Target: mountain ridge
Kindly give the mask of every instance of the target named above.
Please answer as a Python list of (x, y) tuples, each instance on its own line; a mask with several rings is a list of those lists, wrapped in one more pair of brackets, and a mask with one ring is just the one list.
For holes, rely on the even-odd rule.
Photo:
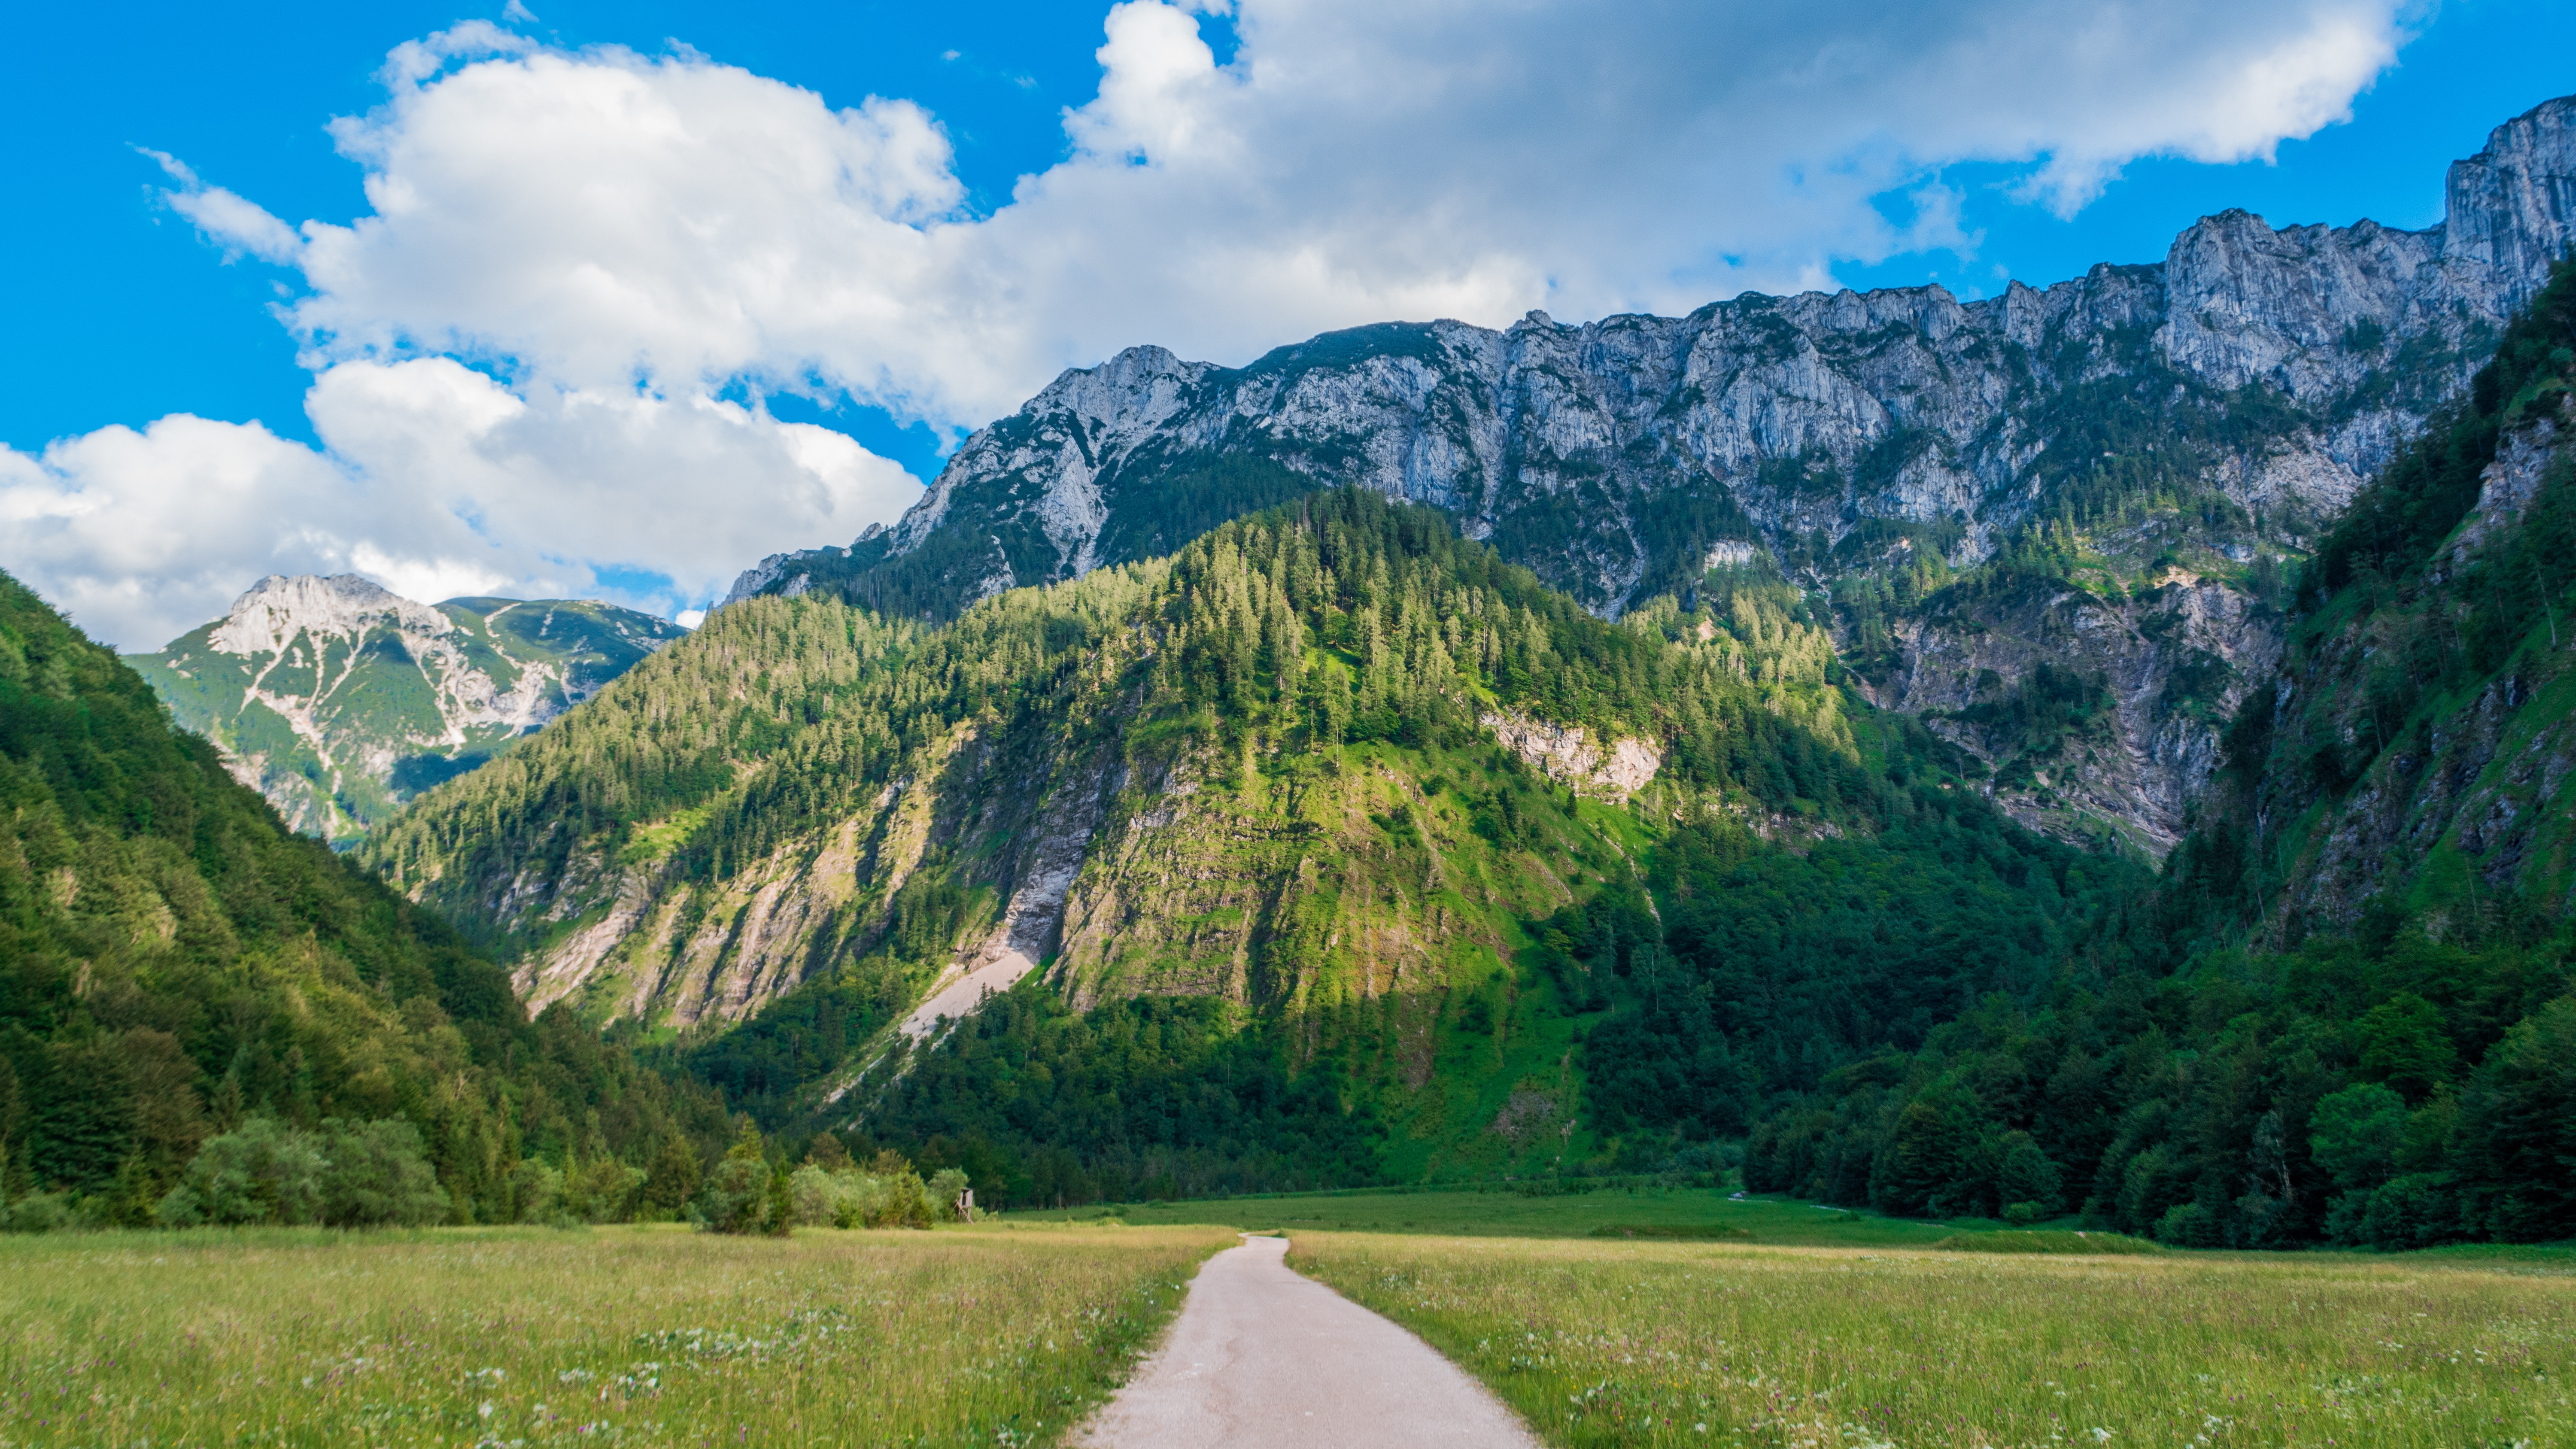
[[(1912, 682), (1872, 684), (1886, 703), (1913, 710), (1973, 697), (1978, 670), (2017, 690), (2037, 659), (2125, 678), (2103, 768), (2071, 762), (2078, 791), (2008, 791), (2017, 815), (2073, 840), (2116, 834), (2151, 856), (2171, 847), (2216, 750), (2211, 717), (2234, 709), (2249, 677), (2203, 638), (2167, 641), (2124, 596), (2177, 578), (2228, 588), (2257, 673), (2279, 642), (2255, 575), (2292, 566), (2347, 498), (2470, 374), (2576, 232), (2576, 99), (2557, 99), (2506, 123), (2446, 177), (2446, 219), (2436, 228), (2270, 226), (2240, 209), (2205, 218), (2178, 236), (2161, 264), (2093, 267), (2082, 278), (1963, 304), (1939, 286), (1777, 298), (1750, 294), (1676, 318), (1620, 316), (1570, 328), (1537, 313), (1499, 332), (1452, 322), (1380, 324), (1322, 335), (1228, 370), (1145, 345), (1062, 375), (1017, 412), (970, 436), (906, 516), (843, 547), (772, 556), (744, 573), (728, 597), (822, 589), (887, 612), (942, 619), (973, 598), (1175, 548), (1213, 523), (1323, 485), (1352, 483), (1451, 510), (1473, 536), (1610, 616), (1689, 588), (1710, 562), (1755, 555), (1807, 587), (1922, 593), (2030, 547), (2059, 525), (2096, 576), (2094, 617), (2138, 641), (2120, 660), (2065, 657), (2049, 639), (1978, 616), (1967, 631), (1917, 612), (1884, 665)], [(2021, 646), (1929, 680), (1946, 658), (1973, 656), (1979, 633), (2018, 637)], [(2176, 674), (2213, 680), (2206, 709), (2165, 706)], [(1869, 612), (1837, 600), (1838, 632), (1861, 632)]]
[(684, 631), (676, 625), (602, 602), (459, 597), (431, 606), (399, 596), (361, 575), (267, 575), (237, 598), (224, 617), (185, 634), (158, 652), (125, 657), (155, 688), (181, 724), (215, 740), (237, 778), (269, 798), (293, 827), (346, 846), (430, 784), (476, 765), (512, 739), (536, 729)]
[[(2075, 852), (2015, 828), (1956, 775), (1957, 751), (1834, 684), (1831, 642), (1794, 589), (1747, 580), (1710, 586), (1696, 611), (1601, 620), (1426, 509), (1343, 488), (1224, 524), (1175, 554), (985, 600), (936, 629), (817, 595), (740, 602), (493, 765), (436, 789), (362, 849), (397, 888), (513, 956), (521, 995), (601, 1020), (674, 1030), (692, 1067), (766, 1120), (923, 1122), (966, 1089), (958, 1055), (1045, 1040), (1075, 1055), (1018, 1081), (1030, 1105), (1098, 1079), (1076, 1043), (1135, 1039), (1129, 1106), (1064, 1107), (1123, 1178), (1239, 1188), (1375, 1160), (1334, 1149), (1326, 1165), (1198, 1100), (1220, 1079), (1260, 1081), (1316, 1140), (1347, 1144), (1379, 1132), (1399, 1174), (1526, 1172), (1632, 1150), (1585, 1120), (1571, 1064), (1584, 1025), (1609, 1009), (1628, 967), (1554, 965), (1528, 925), (1597, 898), (1653, 919), (1642, 876), (1658, 838), (1680, 829), (1796, 885), (1748, 956), (1802, 974), (1874, 928), (1876, 990), (1923, 1018), (1956, 994), (2035, 970), (2136, 866)], [(1799, 1082), (1886, 1040), (1884, 1024), (1848, 1018), (1782, 981), (1816, 1040), (1777, 1068)], [(1015, 1109), (974, 1129), (1053, 1153)], [(1956, 946), (2000, 922), (1998, 939), (1970, 953)]]

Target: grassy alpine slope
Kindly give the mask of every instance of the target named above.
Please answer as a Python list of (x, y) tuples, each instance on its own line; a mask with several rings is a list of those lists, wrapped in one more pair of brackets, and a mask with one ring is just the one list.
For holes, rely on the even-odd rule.
[[(887, 623), (826, 599), (758, 600), (728, 610), (509, 758), (443, 789), (368, 847), (394, 880), (489, 935), (527, 943), (522, 986), (613, 1013), (687, 1022), (689, 1003), (773, 1001), (765, 1016), (690, 1048), (693, 1066), (775, 1121), (797, 1118), (868, 1062), (857, 1055), (948, 960), (1021, 942), (1054, 956), (1049, 974), (928, 1050), (886, 1062), (835, 1111), (1016, 1201), (1505, 1172), (1672, 1152), (1671, 1120), (1588, 1111), (1574, 1061), (1581, 1035), (1630, 1004), (1690, 1010), (1663, 990), (1643, 866), (1661, 837), (1685, 836), (1708, 869), (1760, 877), (1702, 914), (1735, 935), (1749, 970), (1801, 983), (1746, 1017), (1743, 1056), (1713, 1038), (1687, 1071), (1803, 1082), (1890, 1041), (1909, 1043), (1955, 1005), (2042, 972), (2130, 868), (2029, 837), (1959, 786), (1930, 736), (1854, 706), (1833, 680), (1829, 642), (1794, 590), (1749, 579), (1606, 624), (1456, 533), (1443, 515), (1348, 491), (1225, 525), (1173, 556), (986, 600), (940, 631)], [(1876, 1017), (1834, 1003), (1863, 985), (1893, 989), (1901, 1008)], [(1652, 1096), (1652, 1063), (1620, 1091)], [(1599, 902), (1599, 922), (1562, 915), (1578, 901)]]
[(1044, 1442), (1111, 1387), (1173, 1309), (1198, 1260), (1233, 1239), (1218, 1230), (956, 1229), (933, 1234), (809, 1231), (787, 1240), (700, 1235), (673, 1228), (606, 1228), (583, 1233), (487, 1229), (373, 1237), (265, 1232), (0, 1238), (0, 1442), (27, 1445), (126, 1443), (800, 1445), (989, 1445)]
[(0, 1194), (22, 1226), (70, 1215), (101, 1222), (145, 1222), (206, 1140), (264, 1117), (311, 1130), (328, 1121), (404, 1120), (415, 1128), (457, 1219), (514, 1215), (524, 1162), (625, 1157), (639, 1170), (668, 1142), (719, 1150), (729, 1134), (712, 1093), (641, 1069), (625, 1048), (564, 1017), (531, 1022), (501, 973), (438, 922), (313, 840), (289, 833), (263, 799), (234, 780), (209, 742), (172, 728), (145, 681), (14, 581), (0, 575), (0, 1152)]

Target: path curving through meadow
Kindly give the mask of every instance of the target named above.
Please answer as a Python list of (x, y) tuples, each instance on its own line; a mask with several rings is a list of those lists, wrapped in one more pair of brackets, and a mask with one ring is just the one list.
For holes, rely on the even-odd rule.
[(1285, 1238), (1251, 1237), (1205, 1262), (1166, 1341), (1107, 1405), (1070, 1440), (1087, 1449), (1384, 1449), (1429, 1445), (1477, 1446), (1481, 1449), (1538, 1449), (1538, 1440), (1492, 1393), (1409, 1332), (1287, 1268)]

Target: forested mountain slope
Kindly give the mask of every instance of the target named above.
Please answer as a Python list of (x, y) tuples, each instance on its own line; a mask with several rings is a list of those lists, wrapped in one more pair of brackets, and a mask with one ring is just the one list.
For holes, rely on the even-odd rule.
[[(2276, 581), (2368, 475), (2484, 361), (2506, 319), (2576, 235), (2576, 100), (2558, 100), (2498, 127), (2481, 153), (2452, 166), (2439, 228), (2274, 226), (2238, 210), (2196, 223), (2157, 265), (2098, 266), (2077, 280), (1963, 304), (1939, 288), (1735, 298), (1676, 319), (1624, 315), (1573, 328), (1536, 314), (1501, 333), (1450, 322), (1392, 323), (1326, 335), (1227, 370), (1143, 346), (1059, 381), (965, 443), (903, 521), (842, 547), (775, 556), (742, 576), (735, 595), (821, 590), (900, 616), (946, 619), (978, 597), (1171, 551), (1221, 520), (1334, 482), (1447, 508), (1469, 533), (1607, 616), (1689, 588), (1705, 567), (1764, 556), (1801, 585), (1833, 590), (1836, 633), (1878, 702), (1923, 715), (1995, 773), (2000, 794), (2027, 822), (2076, 838), (2113, 830), (2150, 855), (2170, 847), (2217, 757), (2216, 730), (2280, 651)], [(2082, 705), (2070, 728), (2029, 732), (1989, 716), (2064, 715)]]
[(432, 606), (402, 598), (359, 576), (269, 576), (240, 597), (225, 615), (153, 652), (126, 657), (170, 706), (177, 723), (216, 741), (237, 777), (262, 792), (294, 828), (346, 846), (421, 790), (478, 766), (508, 741), (538, 728), (686, 630), (661, 619), (597, 601), (460, 598)]
[[(1794, 590), (1740, 579), (1610, 625), (1455, 532), (1445, 515), (1346, 490), (1221, 527), (1172, 556), (984, 601), (941, 630), (891, 623), (820, 597), (738, 603), (494, 766), (439, 789), (367, 845), (368, 858), (413, 895), (524, 951), (519, 982), (535, 999), (698, 1028), (691, 1060), (737, 1099), (778, 1117), (860, 1118), (911, 1143), (980, 1141), (987, 1171), (1037, 1196), (1167, 1179), (1190, 1189), (1532, 1168), (1627, 1151), (1580, 1106), (1576, 1032), (1612, 1005), (1627, 960), (1539, 969), (1521, 926), (1603, 893), (1638, 902), (1646, 852), (1676, 827), (1727, 859), (1759, 863), (1780, 895), (1742, 902), (1746, 960), (1826, 976), (1749, 1048), (1745, 1070), (1801, 1084), (2044, 967), (2130, 867), (2073, 853), (2014, 828), (1944, 766), (1956, 754), (1897, 717), (1860, 713), (1829, 678), (1830, 643)], [(1045, 968), (933, 1046), (899, 1048), (858, 1081), (892, 1024), (946, 974), (976, 970), (1007, 986), (1017, 969)], [(1892, 1007), (1872, 1017), (1832, 998), (1865, 982)], [(1857, 975), (1831, 961), (1873, 940)]]
[(555, 1172), (585, 1162), (641, 1167), (668, 1143), (723, 1142), (723, 1113), (710, 1092), (642, 1070), (626, 1050), (566, 1016), (530, 1022), (503, 974), (437, 922), (315, 841), (289, 832), (260, 797), (233, 779), (212, 744), (171, 727), (146, 682), (12, 580), (0, 575), (0, 1150), (0, 1199), (69, 1191), (96, 1220), (145, 1222), (205, 1139), (264, 1117), (309, 1130), (327, 1119), (404, 1119), (418, 1128), (451, 1212), (461, 1220), (516, 1215), (528, 1159), (542, 1155)]
[(2162, 881), (2036, 995), (1982, 1004), (1913, 1053), (1846, 1068), (1804, 1098), (1770, 1104), (1747, 1163), (1754, 1184), (1911, 1212), (1996, 1211), (2025, 1192), (2040, 1212), (2079, 1207), (2102, 1222), (2188, 1245), (2270, 1246), (2322, 1239), (2401, 1248), (2481, 1236), (2543, 1240), (2576, 1234), (2576, 995), (2570, 991), (2576, 692), (2570, 586), (2576, 584), (2576, 470), (2565, 400), (2576, 381), (2576, 264), (2563, 264), (2468, 390), (2354, 499), (2298, 580), (2288, 652), (2228, 728), (2226, 768)]

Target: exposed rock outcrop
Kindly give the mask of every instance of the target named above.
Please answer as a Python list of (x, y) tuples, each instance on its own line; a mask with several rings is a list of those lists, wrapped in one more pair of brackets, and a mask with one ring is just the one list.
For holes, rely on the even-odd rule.
[[(1885, 565), (1893, 541), (1936, 552), (1953, 568), (1988, 560), (2018, 529), (2120, 497), (2215, 500), (2169, 544), (2238, 563), (2298, 549), (2482, 358), (2505, 319), (2576, 236), (2576, 99), (2553, 101), (2496, 129), (2482, 153), (2452, 166), (2443, 225), (2417, 233), (2376, 225), (2275, 227), (2241, 210), (2206, 218), (2178, 237), (2159, 266), (2097, 266), (2080, 279), (1964, 303), (1940, 287), (1734, 298), (1682, 317), (1618, 316), (1577, 327), (1534, 313), (1501, 332), (1454, 322), (1384, 324), (1325, 335), (1228, 369), (1140, 346), (1057, 382), (962, 445), (926, 495), (894, 528), (841, 547), (774, 557), (745, 575), (736, 593), (827, 587), (895, 613), (940, 615), (1004, 588), (1065, 578), (1172, 546), (1206, 510), (1242, 512), (1321, 484), (1355, 484), (1451, 510), (1467, 530), (1608, 615), (1689, 587), (1702, 569), (1760, 546), (1813, 584)], [(2136, 760), (2134, 773), (2088, 776), (2086, 786), (2144, 844), (2168, 841), (2197, 756), (2145, 700), (2123, 697), (2113, 754)]]
[(1548, 778), (1575, 788), (1579, 792), (1622, 804), (1654, 778), (1662, 764), (1661, 752), (1653, 745), (1636, 737), (1596, 742), (1582, 725), (1557, 726), (1504, 711), (1481, 715), (1479, 723), (1494, 733), (1498, 741)]

